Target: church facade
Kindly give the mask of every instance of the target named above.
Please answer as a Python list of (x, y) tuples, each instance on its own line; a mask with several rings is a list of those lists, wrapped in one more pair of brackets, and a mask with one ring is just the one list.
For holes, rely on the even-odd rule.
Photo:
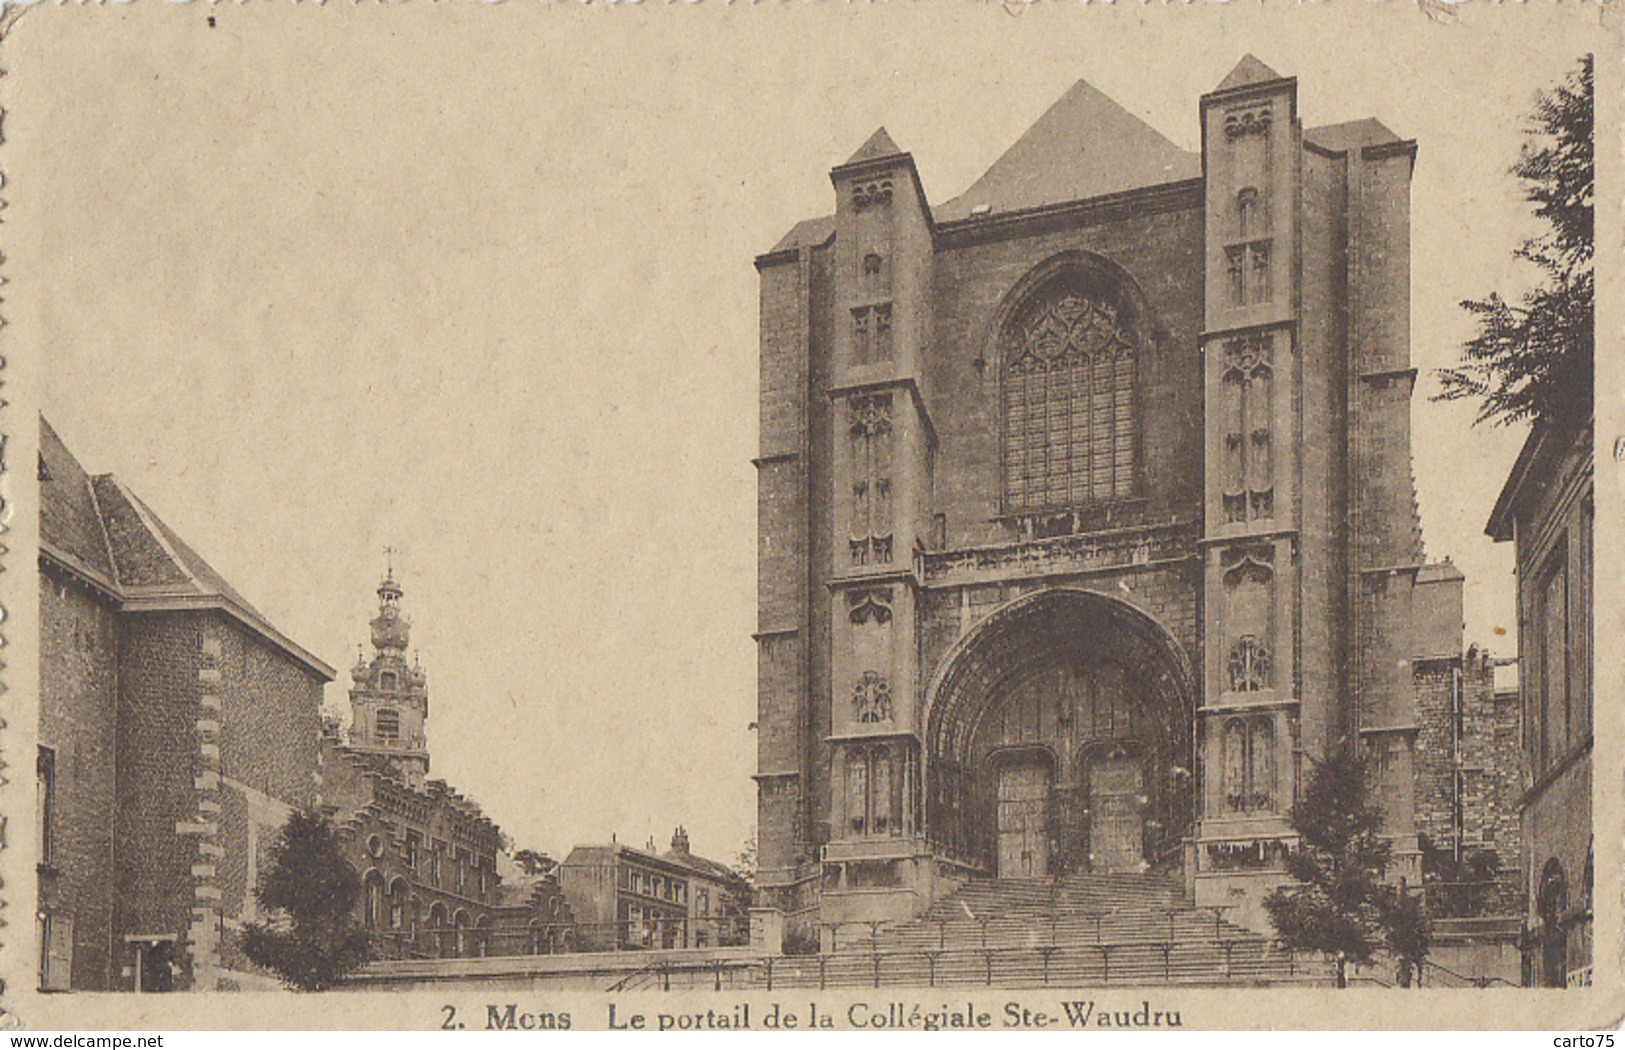
[(1417, 881), (1418, 660), (1461, 657), (1460, 574), (1426, 565), (1410, 466), (1409, 184), (1417, 147), (1373, 120), (1309, 128), (1299, 113), (1298, 85), (1249, 56), (1196, 107), (1202, 151), (1184, 151), (1084, 82), (1072, 88), (961, 197), (928, 203), (913, 160), (882, 129), (831, 174), (835, 214), (801, 223), (759, 259), (761, 344), (759, 492), (759, 891), (802, 936), (831, 921), (912, 917), (969, 877), (1036, 878), (1076, 872), (1160, 872), (1180, 878), (1191, 896), (1255, 927), (1294, 838), (1286, 817), (1314, 760), (1355, 740), (1371, 753), (1402, 873)]

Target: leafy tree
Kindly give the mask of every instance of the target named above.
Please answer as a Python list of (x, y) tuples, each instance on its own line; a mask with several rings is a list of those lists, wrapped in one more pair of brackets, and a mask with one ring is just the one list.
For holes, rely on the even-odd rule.
[(1537, 266), (1542, 279), (1515, 304), (1494, 292), (1484, 299), (1463, 301), (1462, 307), (1478, 318), (1478, 333), (1464, 346), (1462, 363), (1438, 373), (1444, 387), (1435, 400), (1475, 399), (1481, 403), (1476, 421), (1506, 424), (1527, 421), (1555, 422), (1584, 420), (1590, 411), (1593, 382), (1594, 330), (1594, 256), (1593, 59), (1588, 54), (1564, 81), (1537, 99), (1526, 144), (1511, 171), (1525, 183), (1526, 199), (1535, 205), (1534, 213), (1549, 225), (1546, 232), (1525, 242), (1514, 255)]
[(517, 866), (526, 874), (532, 876), (545, 875), (557, 869), (558, 863), (545, 853), (527, 848), (516, 850), (511, 856)]
[(256, 892), (259, 903), (273, 915), (272, 921), (247, 925), (242, 948), (251, 961), (275, 971), (291, 988), (308, 991), (327, 989), (370, 958), (369, 936), (355, 921), (354, 910), (362, 889), (360, 878), (341, 853), (329, 821), (315, 812), (294, 812), (271, 850), (269, 869)]
[[(1278, 887), (1264, 901), (1281, 943), (1295, 950), (1318, 950), (1335, 958), (1338, 987), (1347, 987), (1347, 963), (1368, 964), (1383, 943), (1418, 964), (1426, 952), (1425, 935), (1420, 939), (1411, 924), (1413, 915), (1383, 879), (1393, 856), (1390, 843), (1381, 836), (1382, 812), (1368, 797), (1368, 765), (1363, 756), (1341, 749), (1314, 768), (1304, 792), (1292, 808), (1289, 821), (1300, 837), (1300, 847), (1286, 856), (1286, 869), (1299, 885)], [(1426, 918), (1415, 916), (1424, 928)]]
[(753, 829), (742, 845), (733, 868), (734, 872), (747, 882), (754, 884), (758, 866), (758, 857), (757, 834)]

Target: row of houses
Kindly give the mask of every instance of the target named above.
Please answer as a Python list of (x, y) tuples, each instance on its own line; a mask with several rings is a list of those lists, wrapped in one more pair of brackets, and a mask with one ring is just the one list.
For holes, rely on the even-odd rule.
[(370, 623), (372, 652), (350, 668), (349, 727), (323, 717), (323, 696), (336, 670), (283, 634), (118, 479), (87, 473), (49, 424), (42, 420), (38, 470), (40, 497), (40, 710), (37, 767), (39, 981), (42, 990), (150, 990), (268, 988), (275, 980), (251, 964), (240, 948), (244, 926), (264, 918), (256, 894), (278, 834), (294, 810), (314, 809), (330, 817), (341, 847), (363, 882), (357, 918), (371, 932), (375, 958), (529, 954), (737, 943), (744, 937), (749, 885), (726, 866), (692, 855), (682, 828), (665, 854), (623, 846), (579, 847), (561, 864), (513, 846), (481, 807), (430, 773), (428, 676), (418, 661), (407, 659), (411, 631), (392, 570), (377, 588), (378, 612)]

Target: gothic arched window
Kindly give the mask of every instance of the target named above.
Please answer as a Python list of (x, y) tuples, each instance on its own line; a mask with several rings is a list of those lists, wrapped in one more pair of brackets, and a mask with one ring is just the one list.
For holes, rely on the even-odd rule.
[(1043, 283), (1014, 310), (999, 335), (1003, 376), (1003, 444), (1006, 511), (1013, 514), (1062, 509), (1131, 498), (1137, 494), (1137, 449), (1136, 362), (1140, 337), (1115, 287), (1069, 270)]

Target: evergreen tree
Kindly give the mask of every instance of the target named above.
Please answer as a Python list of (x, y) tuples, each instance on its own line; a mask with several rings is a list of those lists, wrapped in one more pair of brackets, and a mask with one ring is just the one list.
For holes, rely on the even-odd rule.
[(1392, 856), (1390, 843), (1381, 836), (1382, 813), (1368, 798), (1368, 766), (1363, 757), (1341, 750), (1316, 766), (1301, 797), (1292, 808), (1289, 821), (1300, 838), (1299, 848), (1286, 856), (1286, 870), (1300, 885), (1279, 887), (1266, 898), (1265, 905), (1282, 943), (1293, 950), (1320, 950), (1336, 959), (1338, 987), (1347, 987), (1347, 963), (1368, 964), (1382, 943), (1395, 909), (1391, 890), (1382, 882)]
[(1420, 897), (1401, 888), (1389, 888), (1384, 918), (1384, 935), (1386, 943), (1396, 962), (1396, 981), (1402, 987), (1411, 987), (1414, 977), (1419, 977), (1421, 968), (1431, 947), (1431, 928)]
[(1588, 54), (1564, 81), (1537, 99), (1526, 144), (1511, 172), (1525, 182), (1526, 198), (1535, 205), (1534, 213), (1549, 225), (1547, 232), (1524, 243), (1514, 254), (1538, 267), (1542, 280), (1515, 304), (1493, 292), (1484, 299), (1464, 301), (1461, 305), (1478, 319), (1478, 332), (1464, 347), (1462, 364), (1438, 373), (1444, 387), (1435, 400), (1475, 399), (1481, 402), (1476, 422), (1492, 423), (1585, 421), (1591, 409), (1594, 365), (1594, 256), (1593, 61)]
[(342, 855), (329, 822), (314, 812), (295, 812), (285, 825), (271, 851), (269, 867), (256, 894), (261, 905), (273, 915), (272, 921), (247, 925), (242, 948), (251, 961), (275, 971), (292, 988), (309, 991), (331, 988), (346, 974), (366, 962), (370, 953), (369, 936), (355, 921), (354, 910), (363, 886), (355, 870)]

